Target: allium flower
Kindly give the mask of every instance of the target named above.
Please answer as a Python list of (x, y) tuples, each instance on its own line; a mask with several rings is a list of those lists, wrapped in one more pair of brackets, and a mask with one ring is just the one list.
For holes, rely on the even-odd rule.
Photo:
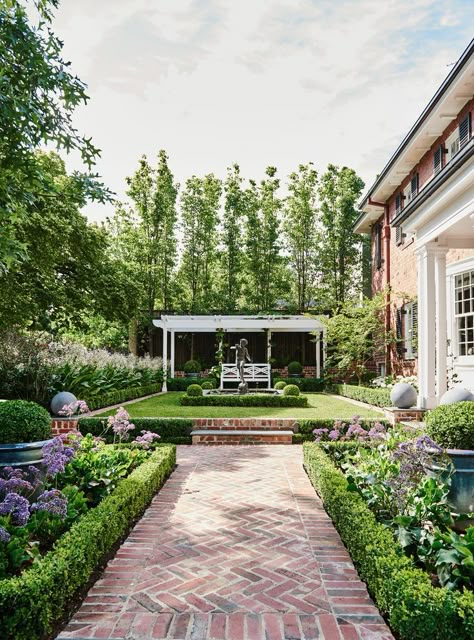
[(2, 503), (0, 503), (0, 515), (10, 515), (13, 524), (20, 526), (24, 526), (28, 521), (30, 515), (29, 508), (29, 501), (24, 497), (12, 492), (13, 493), (8, 493)]
[(143, 447), (143, 448), (148, 449), (150, 448), (150, 444), (155, 440), (161, 439), (159, 435), (150, 431), (142, 430), (141, 433), (143, 435), (137, 436), (133, 443)]
[(47, 475), (52, 476), (64, 472), (66, 464), (74, 457), (75, 452), (72, 447), (65, 447), (63, 441), (59, 435), (50, 442), (45, 445), (42, 450), (43, 456), (43, 461), (46, 467)]
[(67, 514), (67, 503), (68, 505), (67, 497), (60, 491), (54, 488), (53, 490), (45, 491), (38, 497), (38, 501), (31, 506), (31, 512), (44, 511), (57, 516), (64, 520)]
[(0, 542), (7, 543), (10, 541), (11, 537), (7, 530), (1, 526), (0, 527)]

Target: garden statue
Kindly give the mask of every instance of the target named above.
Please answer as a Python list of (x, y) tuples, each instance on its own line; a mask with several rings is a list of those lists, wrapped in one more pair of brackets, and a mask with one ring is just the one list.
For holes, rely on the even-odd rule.
[(245, 380), (244, 373), (244, 366), (246, 361), (251, 362), (251, 359), (247, 347), (248, 341), (242, 337), (239, 342), (239, 343), (230, 348), (236, 350), (236, 364), (239, 375), (241, 381), (238, 388), (240, 394), (244, 394), (248, 392), (248, 385)]

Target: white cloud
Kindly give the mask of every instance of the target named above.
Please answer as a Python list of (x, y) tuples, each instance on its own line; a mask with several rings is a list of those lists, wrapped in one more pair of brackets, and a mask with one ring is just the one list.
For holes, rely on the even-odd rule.
[[(355, 1), (267, 0), (100, 0), (62, 0), (55, 28), (65, 42), (65, 52), (79, 76), (88, 83), (91, 102), (77, 113), (76, 123), (104, 151), (97, 168), (109, 185), (123, 197), (126, 176), (132, 173), (142, 152), (154, 157), (160, 147), (168, 151), (172, 167), (180, 183), (191, 175), (213, 171), (221, 175), (234, 160), (240, 163), (244, 176), (260, 178), (267, 164), (277, 165), (282, 179), (300, 163), (312, 160), (321, 171), (330, 162), (352, 166), (369, 185), (432, 95), (469, 40), (473, 10), (461, 0), (439, 3), (435, 0), (359, 0)], [(93, 218), (105, 215), (105, 209), (94, 205), (87, 210)], [(462, 9), (465, 21), (457, 21)], [(68, 166), (77, 167), (74, 157)]]

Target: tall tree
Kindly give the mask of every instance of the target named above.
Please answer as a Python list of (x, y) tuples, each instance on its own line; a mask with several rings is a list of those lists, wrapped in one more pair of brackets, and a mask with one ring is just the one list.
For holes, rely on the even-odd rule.
[[(90, 170), (99, 154), (99, 150), (73, 127), (72, 118), (76, 107), (87, 102), (85, 86), (71, 71), (68, 63), (61, 57), (62, 43), (51, 30), (52, 12), (59, 5), (59, 0), (37, 0), (31, 3), (20, 0), (8, 0), (0, 5), (0, 68), (1, 88), (0, 111), (0, 271), (5, 271), (14, 261), (23, 258), (28, 247), (28, 240), (21, 241), (16, 233), (18, 222), (31, 211), (31, 206), (48, 186), (49, 177), (42, 173), (42, 165), (35, 161), (34, 150), (42, 143), (54, 144), (58, 149), (77, 150)], [(89, 197), (102, 200), (110, 196), (93, 175), (76, 173), (73, 177)], [(27, 9), (28, 4), (34, 4), (37, 11)]]
[(352, 169), (345, 167), (339, 168), (329, 163), (327, 170), (321, 179), (319, 188), (320, 206), (320, 236), (318, 244), (318, 250), (321, 267), (321, 286), (325, 296), (325, 305), (331, 308), (340, 309), (349, 297), (355, 293), (360, 291), (362, 283), (362, 265), (361, 236), (353, 233), (353, 225), (358, 216), (356, 203), (364, 186), (363, 182)]
[(289, 261), (294, 278), (295, 297), (298, 311), (303, 312), (307, 310), (314, 293), (314, 284), (316, 276), (316, 237), (318, 213), (317, 202), (318, 195), (317, 193), (318, 177), (312, 163), (305, 165), (299, 165), (298, 172), (290, 173), (288, 186), (289, 194), (286, 200), (284, 211), (284, 222), (283, 226), (286, 246)]
[(220, 200), (222, 189), (221, 181), (211, 173), (203, 178), (194, 176), (188, 179), (181, 200), (181, 222), (183, 239), (182, 258), (179, 275), (184, 299), (186, 307), (192, 312), (201, 311), (208, 311), (213, 308), (215, 300), (217, 248), (217, 230)]
[(247, 209), (248, 200), (246, 191), (242, 187), (243, 179), (240, 173), (240, 168), (238, 164), (234, 164), (229, 169), (224, 185), (225, 201), (221, 240), (222, 247), (221, 256), (222, 278), (221, 307), (225, 311), (233, 311), (238, 307), (243, 284), (243, 260), (244, 256), (242, 242), (243, 223)]

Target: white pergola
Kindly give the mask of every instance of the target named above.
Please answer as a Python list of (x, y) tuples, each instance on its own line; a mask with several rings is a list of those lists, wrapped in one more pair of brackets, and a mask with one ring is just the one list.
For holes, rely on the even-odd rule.
[(175, 373), (175, 333), (210, 333), (220, 331), (232, 333), (242, 333), (267, 332), (267, 363), (271, 357), (271, 339), (272, 333), (280, 332), (285, 333), (290, 332), (315, 333), (316, 337), (315, 345), (317, 378), (321, 376), (321, 352), (320, 345), (322, 341), (324, 352), (325, 346), (325, 329), (323, 324), (315, 318), (303, 315), (288, 315), (284, 316), (272, 315), (235, 315), (163, 315), (152, 323), (163, 330), (163, 348), (162, 352), (164, 373), (163, 391), (167, 391), (168, 330), (171, 334), (170, 367), (171, 378)]

